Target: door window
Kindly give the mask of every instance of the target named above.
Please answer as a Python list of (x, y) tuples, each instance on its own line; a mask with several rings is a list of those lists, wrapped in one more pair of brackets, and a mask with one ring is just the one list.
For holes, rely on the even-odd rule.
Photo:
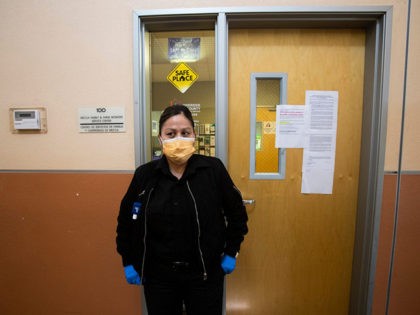
[(162, 153), (158, 137), (159, 131), (159, 117), (164, 108), (175, 103), (187, 106), (191, 111), (195, 122), (196, 142), (196, 152), (204, 155), (215, 156), (215, 40), (214, 31), (207, 30), (205, 31), (150, 32), (150, 50), (151, 72), (150, 77), (151, 83), (150, 100), (151, 138), (150, 159), (158, 159)]
[(281, 149), (275, 148), (276, 114), (276, 105), (282, 104), (286, 104), (287, 94), (287, 74), (283, 73), (251, 73), (251, 108), (250, 115), (251, 119), (250, 124), (251, 135), (250, 148), (250, 179), (284, 179), (285, 175), (285, 149)]

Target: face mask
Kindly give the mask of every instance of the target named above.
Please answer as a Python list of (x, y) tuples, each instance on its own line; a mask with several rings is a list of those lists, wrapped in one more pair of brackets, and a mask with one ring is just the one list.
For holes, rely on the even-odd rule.
[(169, 160), (175, 164), (180, 165), (185, 164), (195, 151), (194, 144), (195, 138), (176, 137), (172, 139), (162, 140), (163, 153), (167, 158)]

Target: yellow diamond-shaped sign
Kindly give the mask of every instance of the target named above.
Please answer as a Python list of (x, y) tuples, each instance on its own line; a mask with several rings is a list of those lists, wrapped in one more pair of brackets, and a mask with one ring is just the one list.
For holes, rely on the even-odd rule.
[(198, 74), (197, 74), (186, 64), (182, 62), (181, 62), (168, 74), (167, 79), (170, 82), (182, 93), (186, 92), (191, 85), (198, 79)]

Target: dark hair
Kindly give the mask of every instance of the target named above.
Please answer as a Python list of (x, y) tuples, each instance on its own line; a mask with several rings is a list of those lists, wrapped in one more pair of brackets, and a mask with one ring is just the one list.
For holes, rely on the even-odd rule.
[(194, 130), (194, 121), (192, 115), (190, 111), (186, 106), (179, 104), (173, 104), (175, 105), (168, 106), (162, 113), (160, 117), (159, 124), (159, 136), (161, 133), (162, 127), (165, 122), (170, 118), (177, 115), (182, 114), (191, 122), (193, 128)]

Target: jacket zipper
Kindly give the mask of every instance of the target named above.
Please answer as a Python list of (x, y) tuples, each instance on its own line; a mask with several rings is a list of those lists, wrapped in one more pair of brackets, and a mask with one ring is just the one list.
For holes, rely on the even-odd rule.
[(195, 212), (197, 225), (198, 229), (198, 248), (200, 255), (201, 262), (203, 267), (203, 279), (206, 280), (207, 280), (207, 273), (203, 257), (203, 253), (202, 253), (200, 241), (201, 233), (200, 224), (198, 215), (198, 211), (196, 201), (192, 192), (190, 188), (188, 180), (186, 181), (187, 187), (188, 189), (193, 201), (194, 205)]
[(150, 192), (149, 192), (145, 207), (144, 214), (144, 227), (143, 246), (144, 246), (142, 263), (141, 268), (141, 282), (143, 279), (144, 273), (144, 269), (146, 253), (146, 244), (147, 226), (147, 209), (151, 195), (154, 189), (155, 188), (151, 188)]

